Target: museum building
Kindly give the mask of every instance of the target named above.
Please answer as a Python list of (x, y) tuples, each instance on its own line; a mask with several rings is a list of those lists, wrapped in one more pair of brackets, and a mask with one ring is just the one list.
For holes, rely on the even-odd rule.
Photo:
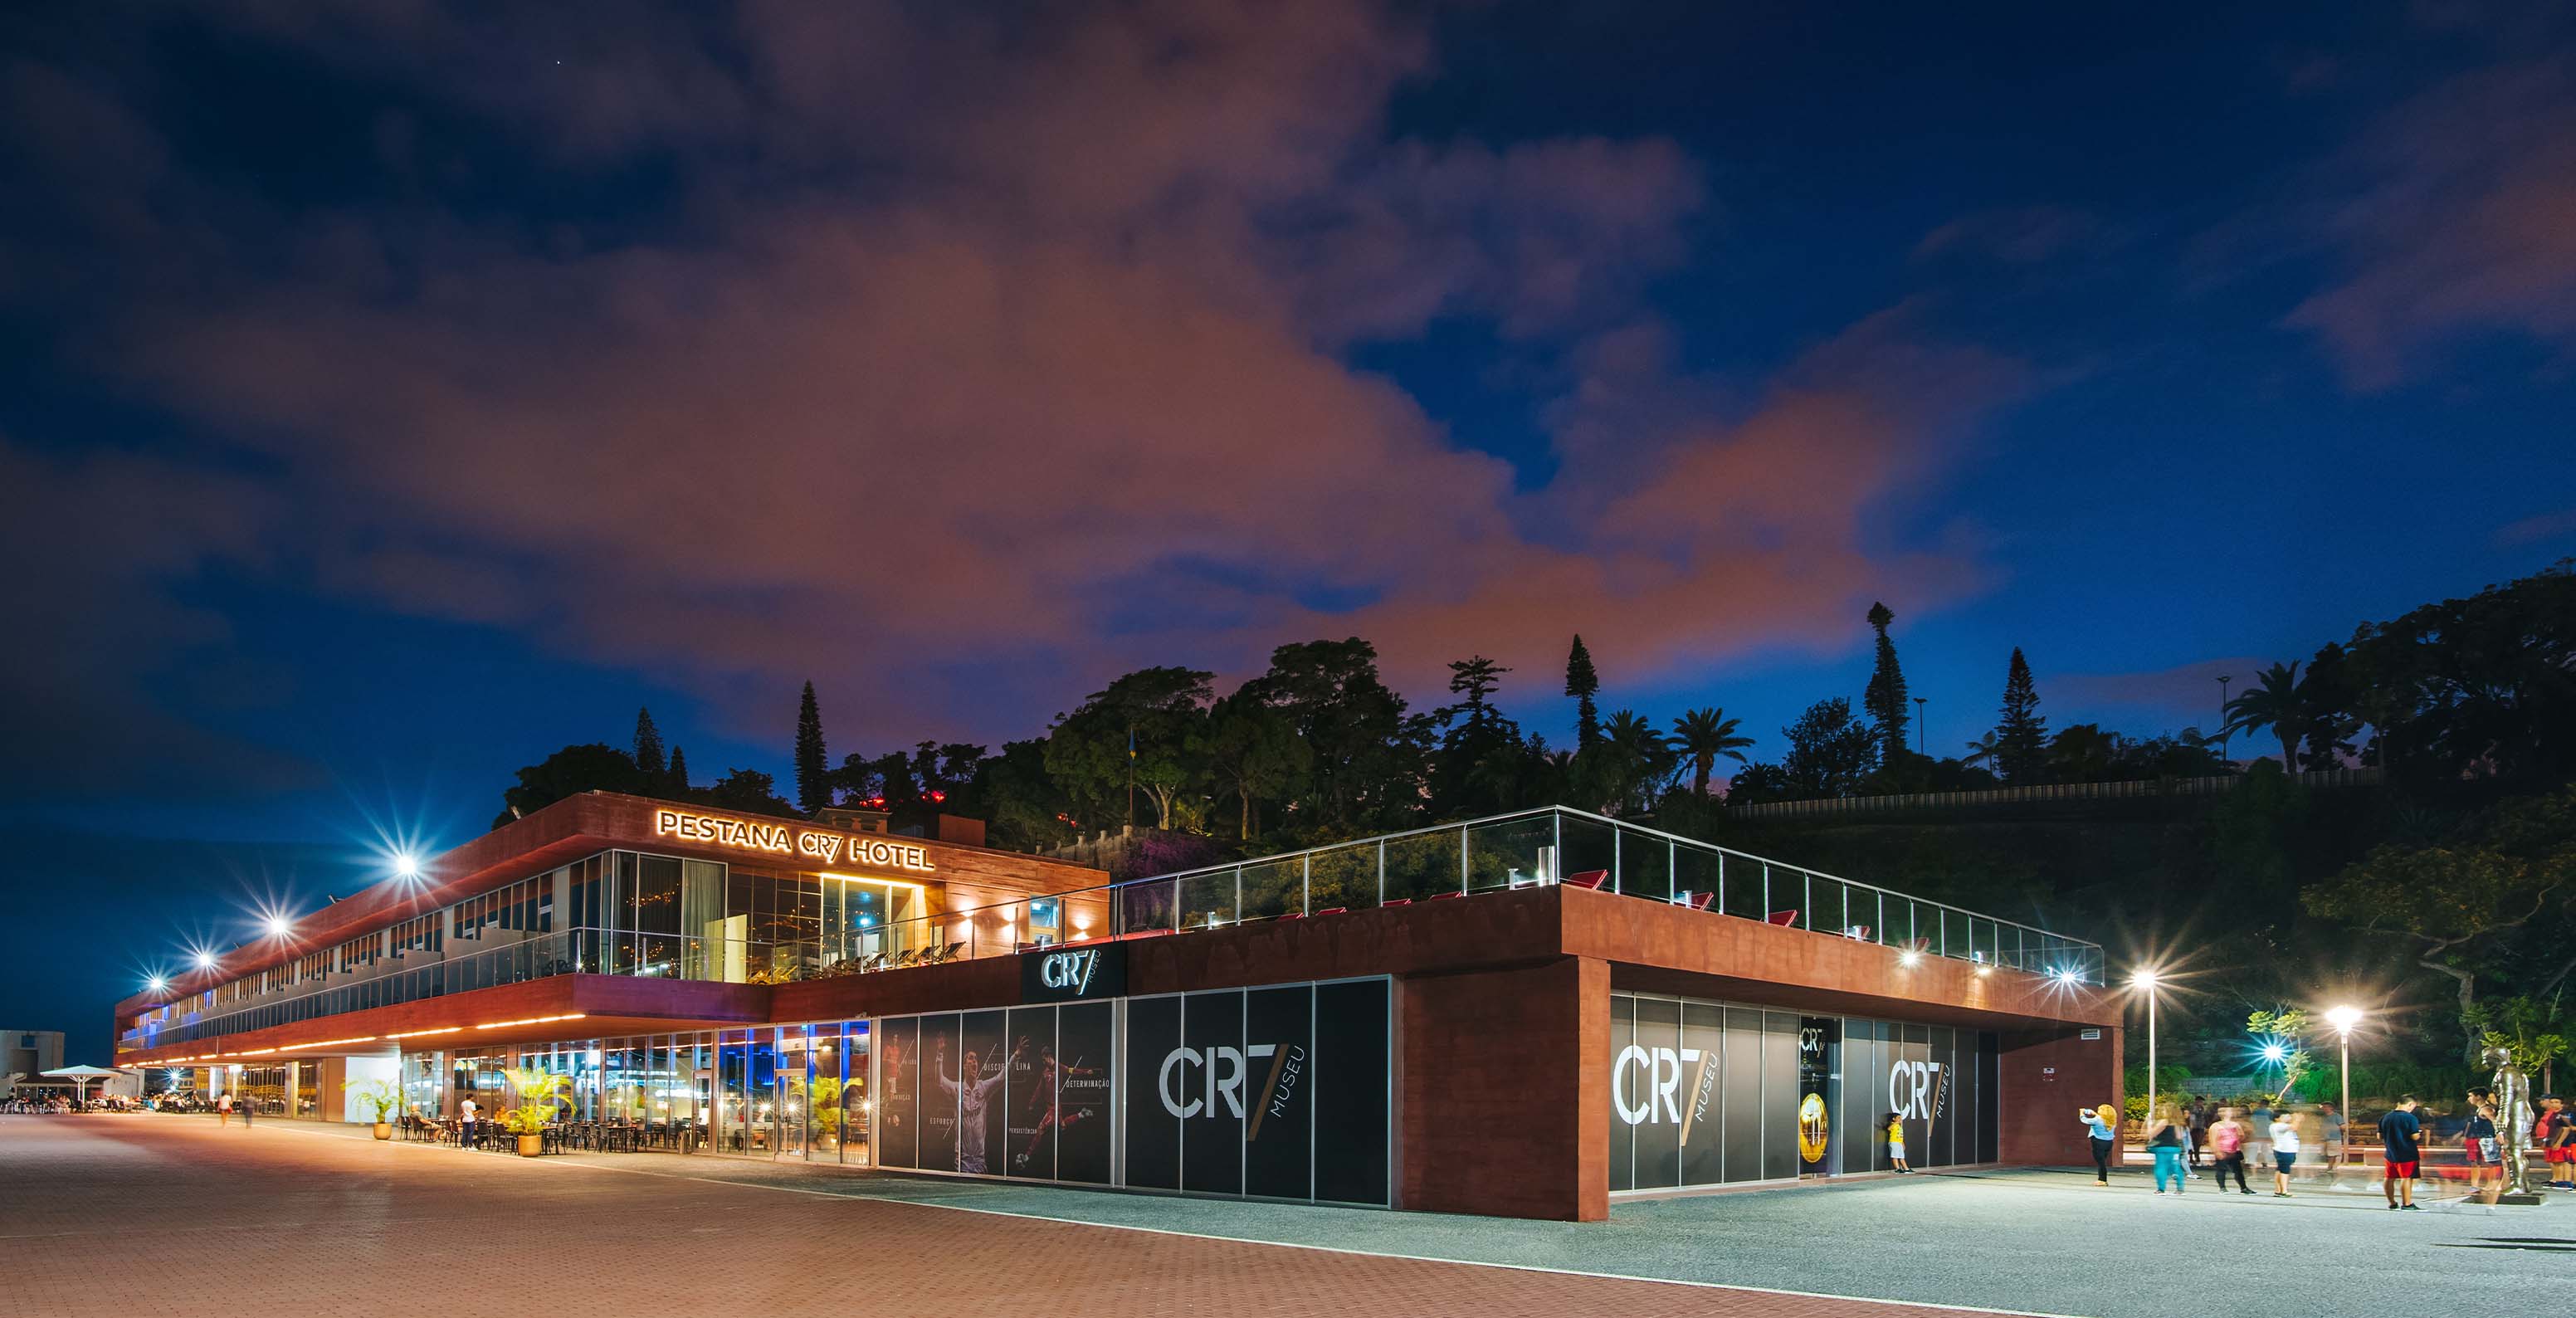
[(987, 848), (972, 821), (944, 820), (938, 838), (889, 834), (882, 814), (832, 809), (809, 822), (594, 791), (543, 808), (116, 1006), (119, 1065), (164, 1068), (171, 1084), (309, 1121), (366, 1120), (343, 1090), (365, 1080), (398, 1084), (407, 1113), (432, 1120), (510, 1103), (513, 1069), (565, 1077), (566, 1120), (622, 1127), (640, 1148), (1159, 1192), (1576, 1220), (1605, 1218), (1611, 1200), (1886, 1170), (1884, 1125), (1898, 1117), (1915, 1167), (2083, 1162), (2075, 1107), (2118, 1101), (2121, 1009), (2096, 944), (1580, 811), (1545, 808), (1127, 882), (1059, 860)]

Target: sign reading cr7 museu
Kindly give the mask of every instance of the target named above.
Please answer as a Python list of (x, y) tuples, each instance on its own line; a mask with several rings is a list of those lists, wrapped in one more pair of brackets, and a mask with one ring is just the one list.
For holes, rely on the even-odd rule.
[(1021, 955), (1022, 1002), (1028, 1003), (1060, 1002), (1122, 996), (1126, 991), (1125, 945), (1118, 942), (1072, 947), (1052, 946)]

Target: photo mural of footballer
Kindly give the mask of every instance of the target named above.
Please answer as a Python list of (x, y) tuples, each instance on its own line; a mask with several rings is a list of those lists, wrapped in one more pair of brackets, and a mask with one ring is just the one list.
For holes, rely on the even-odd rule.
[[(1095, 1077), (1102, 1074), (1103, 1068), (1081, 1066), (1082, 1058), (1077, 1056), (1071, 1064), (1059, 1063), (1052, 1046), (1040, 1046), (1039, 1080), (1029, 1098), (1029, 1111), (1037, 1116), (1026, 1147), (1014, 1156), (1013, 1166), (1024, 1171), (1051, 1130), (1059, 1132), (1096, 1115), (1095, 1109), (1087, 1104), (1068, 1115), (1062, 1111), (1061, 1082)], [(1015, 1050), (1028, 1048), (1029, 1040), (1024, 1036)]]
[(987, 1172), (987, 1149), (991, 1143), (991, 1125), (1001, 1116), (1001, 1109), (991, 1101), (1007, 1075), (1008, 1059), (986, 1070), (977, 1051), (966, 1051), (959, 1074), (952, 1078), (942, 1070), (938, 1077), (944, 1094), (957, 1100), (961, 1117), (956, 1150), (956, 1171), (981, 1175)]

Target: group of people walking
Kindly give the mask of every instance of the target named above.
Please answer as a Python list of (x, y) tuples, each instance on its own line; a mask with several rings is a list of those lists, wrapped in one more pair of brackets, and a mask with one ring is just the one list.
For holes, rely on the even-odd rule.
[[(2250, 1107), (2218, 1106), (2203, 1098), (2158, 1108), (2145, 1124), (2145, 1144), (2152, 1157), (2156, 1195), (2180, 1195), (2189, 1181), (2201, 1179), (2204, 1166), (2214, 1169), (2218, 1192), (2226, 1192), (2232, 1179), (2239, 1195), (2255, 1196), (2246, 1170), (2250, 1159), (2257, 1175), (2269, 1173), (2273, 1198), (2293, 1198), (2292, 1183), (2304, 1162), (2320, 1180), (2332, 1181), (2347, 1151), (2345, 1118), (2331, 1102), (2300, 1110), (2277, 1110), (2259, 1100)], [(2377, 1122), (2376, 1131), (2382, 1155), (2382, 1190), (2389, 1210), (2415, 1211), (2414, 1184), (2421, 1177), (2424, 1147), (2433, 1138), (2416, 1095), (2407, 1094)], [(2471, 1191), (2492, 1204), (2502, 1183), (2503, 1152), (2492, 1094), (2469, 1094), (2470, 1114), (2459, 1129)], [(2530, 1143), (2547, 1161), (2551, 1188), (2576, 1190), (2576, 1115), (2555, 1095), (2543, 1098)], [(2121, 1151), (2115, 1110), (2107, 1104), (2077, 1111), (2087, 1133), (2099, 1185), (2108, 1185), (2110, 1168)]]

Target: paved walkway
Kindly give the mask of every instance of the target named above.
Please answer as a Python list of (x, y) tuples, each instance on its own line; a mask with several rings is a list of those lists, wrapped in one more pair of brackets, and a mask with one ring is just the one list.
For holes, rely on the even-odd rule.
[[(220, 1128), (208, 1120), (138, 1114), (0, 1118), (0, 1314), (70, 1318), (223, 1308), (347, 1309), (385, 1315), (542, 1311), (550, 1318), (647, 1314), (994, 1313), (1065, 1318), (1222, 1313), (1234, 1318), (1366, 1312), (1371, 1318), (1764, 1315), (1780, 1318), (1926, 1318), (1920, 1306), (1560, 1273), (1130, 1230), (1032, 1217), (963, 1213), (913, 1199), (848, 1192), (864, 1186), (899, 1192), (924, 1186), (918, 1179), (789, 1171), (720, 1159), (641, 1155), (528, 1160), (357, 1138), (284, 1121)], [(1207, 1203), (1053, 1191), (1046, 1203), (1158, 1203), (1190, 1221)], [(1298, 1210), (1395, 1230), (1414, 1215)], [(1866, 1241), (1818, 1246), (1867, 1253)]]

